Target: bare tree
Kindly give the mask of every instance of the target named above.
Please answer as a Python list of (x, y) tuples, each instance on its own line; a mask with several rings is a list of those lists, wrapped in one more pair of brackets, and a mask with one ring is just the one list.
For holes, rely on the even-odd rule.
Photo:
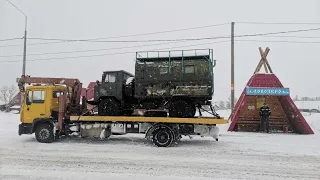
[[(229, 96), (227, 102), (226, 100), (225, 106), (227, 109), (231, 109), (231, 96)], [(234, 103), (236, 104), (238, 100), (238, 99), (236, 96), (234, 99)]]
[(231, 103), (228, 99), (228, 101), (226, 101), (225, 105), (226, 109), (231, 109)]
[(297, 94), (293, 99), (293, 101), (299, 101), (299, 98)]
[(11, 103), (9, 102), (14, 98), (18, 91), (16, 87), (13, 85), (9, 86), (5, 85), (7, 86), (2, 86), (0, 89), (0, 100), (3, 101), (4, 105), (5, 104)]
[(219, 104), (219, 109), (221, 109), (221, 110), (226, 108), (225, 103), (224, 101), (220, 101)]

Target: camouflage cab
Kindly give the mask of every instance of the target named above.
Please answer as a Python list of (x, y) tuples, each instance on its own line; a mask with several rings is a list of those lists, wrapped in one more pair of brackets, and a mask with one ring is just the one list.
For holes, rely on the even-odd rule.
[[(101, 115), (119, 115), (126, 110), (124, 109), (129, 106), (129, 108), (131, 108), (130, 104), (132, 104), (132, 102), (127, 102), (129, 101), (133, 98), (132, 96), (133, 92), (127, 92), (128, 96), (125, 95), (126, 91), (126, 85), (128, 80), (129, 82), (131, 78), (132, 80), (134, 76), (130, 73), (123, 70), (119, 70), (121, 71), (107, 71), (103, 72), (102, 78), (101, 82), (97, 82), (97, 84), (94, 88), (94, 99), (96, 103), (94, 104), (99, 104), (98, 109), (98, 113)], [(93, 104), (95, 103), (90, 103)]]

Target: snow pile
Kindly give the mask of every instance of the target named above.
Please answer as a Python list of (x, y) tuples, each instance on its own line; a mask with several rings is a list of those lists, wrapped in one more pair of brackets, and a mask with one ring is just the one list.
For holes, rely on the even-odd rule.
[(320, 134), (320, 114), (316, 113), (303, 113), (303, 115), (305, 118), (307, 122), (314, 132), (316, 134)]
[(316, 109), (320, 110), (320, 101), (296, 101), (294, 102), (295, 104), (298, 108), (299, 109)]

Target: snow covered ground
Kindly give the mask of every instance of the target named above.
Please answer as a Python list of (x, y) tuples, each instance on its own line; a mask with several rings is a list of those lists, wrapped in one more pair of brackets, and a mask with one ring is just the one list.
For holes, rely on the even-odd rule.
[(320, 101), (296, 101), (294, 102), (296, 106), (300, 109), (307, 109), (311, 110), (313, 109), (320, 110)]
[[(91, 140), (74, 138), (61, 140), (50, 144), (44, 144), (38, 143), (33, 135), (26, 135), (18, 136), (19, 115), (12, 113), (0, 113), (0, 180), (7, 180), (46, 179), (50, 180), (63, 179), (109, 179), (118, 180), (131, 179), (150, 180), (167, 179), (171, 180), (190, 179), (296, 179), (320, 179), (320, 114), (305, 114), (306, 119), (314, 131), (315, 135), (272, 134), (227, 132), (228, 125), (219, 126), (221, 135), (218, 143), (214, 139), (197, 137), (193, 139), (184, 138), (178, 146), (167, 148), (158, 148), (148, 143), (143, 139), (143, 135), (135, 135), (115, 136), (108, 140)], [(225, 117), (229, 115), (229, 111), (219, 111), (218, 113)]]

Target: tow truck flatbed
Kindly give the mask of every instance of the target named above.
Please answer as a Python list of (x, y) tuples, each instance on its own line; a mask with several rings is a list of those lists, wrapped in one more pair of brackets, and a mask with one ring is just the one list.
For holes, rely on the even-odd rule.
[(86, 122), (129, 122), (160, 123), (166, 123), (187, 124), (201, 124), (206, 125), (223, 124), (227, 124), (228, 120), (224, 119), (221, 117), (220, 119), (213, 117), (204, 117), (186, 118), (182, 118), (162, 117), (154, 117), (134, 116), (70, 116), (70, 121), (75, 122), (85, 121)]

